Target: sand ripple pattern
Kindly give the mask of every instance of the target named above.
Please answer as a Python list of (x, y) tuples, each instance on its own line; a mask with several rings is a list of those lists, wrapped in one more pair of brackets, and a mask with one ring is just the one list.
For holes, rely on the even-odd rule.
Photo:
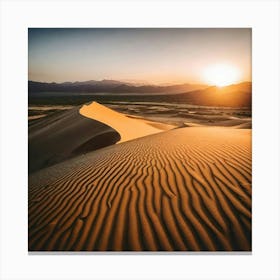
[(105, 148), (51, 167), (29, 176), (29, 251), (45, 250), (66, 251), (251, 251), (251, 130), (244, 129), (215, 128), (182, 128), (145, 137)]

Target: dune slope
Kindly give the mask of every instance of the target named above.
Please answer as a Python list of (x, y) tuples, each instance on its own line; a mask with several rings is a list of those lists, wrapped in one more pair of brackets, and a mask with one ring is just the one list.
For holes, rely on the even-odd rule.
[(40, 169), (54, 164), (75, 156), (113, 144), (120, 140), (120, 136), (118, 132), (105, 124), (99, 122), (82, 116), (79, 112), (79, 107), (60, 113), (56, 113), (47, 117), (37, 121), (29, 126), (28, 137), (28, 160), (29, 174)]
[(251, 130), (208, 127), (188, 127), (168, 131), (101, 149), (42, 170), (29, 176), (29, 251), (57, 250), (84, 251), (134, 251), (217, 251), (246, 251), (251, 250)]

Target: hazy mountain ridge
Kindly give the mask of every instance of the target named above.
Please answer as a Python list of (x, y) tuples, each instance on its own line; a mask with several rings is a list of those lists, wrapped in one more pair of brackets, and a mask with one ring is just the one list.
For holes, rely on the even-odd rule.
[(243, 83), (228, 85), (230, 86), (220, 87), (212, 86), (205, 89), (194, 91), (176, 95), (177, 98), (182, 99), (186, 102), (190, 104), (205, 106), (214, 106), (237, 107), (252, 107), (252, 82), (241, 82)]
[(89, 93), (105, 92), (112, 93), (172, 93), (179, 93), (201, 89), (206, 88), (208, 85), (196, 84), (184, 84), (164, 86), (152, 85), (137, 85), (130, 83), (120, 81), (112, 80), (103, 80), (99, 81), (93, 80), (88, 80), (90, 81), (79, 82), (49, 83), (32, 81), (28, 81), (28, 88), (29, 92), (75, 92), (80, 93), (84, 92)]
[[(95, 85), (96, 81), (79, 82), (71, 83), (71, 88), (67, 87), (68, 83), (66, 85), (51, 83), (41, 83), (29, 81), (29, 96), (32, 100), (34, 104), (38, 104), (45, 98), (47, 103), (49, 98), (56, 99), (57, 104), (80, 104), (95, 100), (99, 102), (123, 101), (142, 102), (160, 102), (184, 104), (188, 104), (202, 106), (233, 107), (237, 108), (242, 107), (251, 108), (252, 104), (252, 82), (244, 82), (223, 87), (209, 86), (205, 88), (193, 90), (186, 89), (188, 84), (169, 86), (154, 86), (150, 85), (137, 87), (123, 84), (118, 84), (117, 81), (110, 81), (106, 80), (101, 83), (107, 85), (102, 87), (99, 82), (97, 86), (90, 86)], [(97, 95), (98, 92), (106, 92), (103, 96)], [(108, 83), (112, 87), (109, 91)], [(84, 91), (89, 93), (83, 96)], [(176, 90), (180, 92), (178, 94)], [(95, 91), (92, 90), (94, 87)]]

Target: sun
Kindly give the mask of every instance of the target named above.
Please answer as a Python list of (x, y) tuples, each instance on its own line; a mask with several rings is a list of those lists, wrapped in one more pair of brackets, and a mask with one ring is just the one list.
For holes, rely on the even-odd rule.
[(204, 72), (204, 79), (208, 84), (213, 85), (220, 87), (221, 87), (236, 83), (240, 78), (240, 71), (235, 67), (231, 65), (227, 64), (215, 64), (217, 65), (212, 65), (206, 68)]

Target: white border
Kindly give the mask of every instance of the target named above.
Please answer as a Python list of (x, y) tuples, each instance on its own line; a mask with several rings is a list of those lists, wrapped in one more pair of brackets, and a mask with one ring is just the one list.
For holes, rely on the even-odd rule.
[[(280, 279), (279, 264), (279, 168), (279, 37), (279, 1), (208, 1), (94, 1), (5, 1), (1, 1), (1, 82), (1, 119), (1, 240), (0, 279), (7, 279), (172, 279)], [(27, 93), (27, 27), (105, 27), (253, 27), (253, 255), (245, 255), (101, 255), (28, 255), (27, 250)]]

